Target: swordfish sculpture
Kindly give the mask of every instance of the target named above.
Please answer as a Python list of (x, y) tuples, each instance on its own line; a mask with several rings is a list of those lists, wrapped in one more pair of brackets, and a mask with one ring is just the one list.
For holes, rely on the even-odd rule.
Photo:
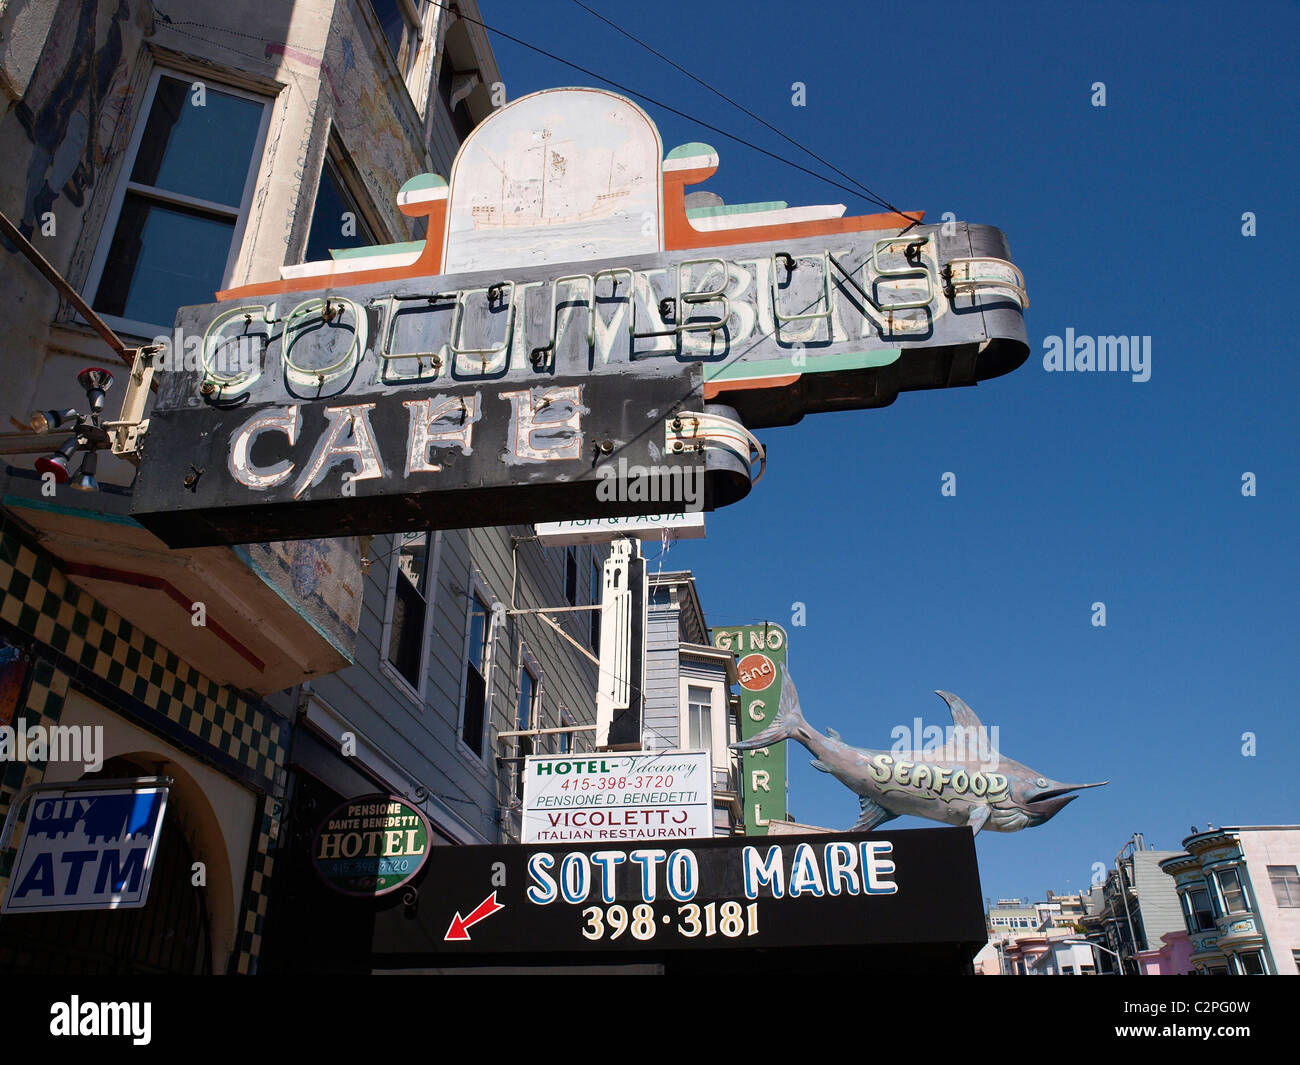
[[(985, 826), (992, 831), (1011, 832), (1045, 823), (1076, 797), (1075, 792), (1109, 782), (1069, 785), (1046, 778), (1030, 768), (973, 743), (966, 758), (946, 760), (942, 750), (897, 753), (857, 748), (846, 744), (833, 728), (819, 734), (804, 720), (794, 686), (786, 672), (774, 723), (748, 740), (730, 745), (737, 750), (753, 750), (793, 738), (814, 754), (813, 767), (831, 774), (858, 795), (862, 812), (853, 830), (870, 830), (905, 813), (954, 825), (968, 825), (976, 835)], [(984, 727), (968, 705), (952, 692), (936, 691), (947, 703), (960, 734), (969, 737), (984, 736)]]

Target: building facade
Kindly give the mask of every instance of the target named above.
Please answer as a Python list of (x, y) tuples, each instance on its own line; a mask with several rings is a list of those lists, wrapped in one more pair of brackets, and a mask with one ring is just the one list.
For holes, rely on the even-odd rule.
[(1063, 941), (1070, 933), (1058, 929), (1054, 934), (1046, 932), (1041, 938), (1041, 947), (1033, 951), (1033, 957), (1026, 960), (1026, 975), (1094, 975), (1096, 971), (1093, 947), (1086, 943)]
[(1087, 913), (1081, 921), (1088, 939), (1106, 949), (1099, 952), (1101, 972), (1138, 973), (1140, 964), (1138, 956), (1141, 952), (1159, 948), (1165, 934), (1182, 930), (1183, 923), (1177, 897), (1168, 879), (1161, 871), (1160, 863), (1177, 852), (1150, 850), (1142, 834), (1135, 834), (1117, 856), (1115, 868), (1110, 870), (1104, 883), (1089, 892)]
[(986, 911), (986, 923), (989, 939), (973, 961), (974, 972), (979, 975), (1091, 975), (1096, 971), (1092, 949), (1089, 945), (1062, 941), (1078, 937), (1077, 928), (1084, 914), (1084, 904), (1080, 895), (1056, 895), (1049, 891), (1045, 901), (1030, 904), (1025, 899), (1001, 899)]
[(1297, 975), (1300, 964), (1300, 826), (1227, 826), (1195, 832), (1183, 840), (1184, 853), (1164, 859), (1159, 865), (1175, 884), (1188, 938), (1187, 960), (1197, 973), (1216, 975)]
[[(160, 775), (173, 781), (149, 902), (142, 910), (6, 916), (0, 923), (0, 957), (8, 971), (257, 972), (285, 847), (302, 819), (291, 811), (299, 792), (398, 790), (419, 797), (445, 843), (494, 838), (499, 776), (493, 730), (514, 720), (515, 658), (527, 642), (519, 625), (478, 645), (479, 703), (465, 693), (476, 608), (522, 596), (562, 597), (565, 560), (525, 546), (518, 590), (508, 580), (517, 529), (387, 541), (327, 540), (171, 551), (128, 517), (135, 468), (104, 453), (74, 477), (32, 460), (61, 446), (65, 434), (0, 433), (4, 462), (0, 519), (0, 725), (86, 737), (75, 759), (36, 748), (0, 763), (0, 814), (30, 785)], [(411, 175), (447, 171), (460, 141), (491, 111), (499, 75), (472, 0), (451, 9), (399, 0), (312, 0), (214, 5), (182, 0), (161, 7), (139, 0), (13, 0), (0, 6), (0, 143), (9, 161), (0, 210), (130, 348), (150, 345), (158, 373), (187, 350), (171, 328), (178, 305), (210, 302), (215, 291), (353, 247), (421, 241), (423, 234), (398, 210), (397, 191)], [(0, 307), (5, 319), (6, 421), (21, 428), (32, 410), (83, 409), (88, 399), (76, 376), (89, 366), (108, 367), (116, 379), (103, 408), (110, 419), (132, 369), (132, 351), (118, 352), (25, 259), (6, 254)], [(346, 730), (358, 755), (340, 768), (321, 753)], [(570, 698), (567, 670), (550, 668), (551, 709)], [(0, 854), (0, 888), (6, 888), (15, 853)], [(546, 658), (545, 639), (532, 636), (537, 660)], [(305, 765), (324, 766), (309, 786)]]
[(731, 690), (737, 679), (735, 655), (712, 646), (710, 633), (690, 571), (650, 574), (647, 646), (647, 678), (643, 744), (646, 750), (709, 750), (712, 756), (715, 835), (745, 834), (739, 775), (740, 755), (728, 746), (740, 738), (737, 719), (739, 699)]

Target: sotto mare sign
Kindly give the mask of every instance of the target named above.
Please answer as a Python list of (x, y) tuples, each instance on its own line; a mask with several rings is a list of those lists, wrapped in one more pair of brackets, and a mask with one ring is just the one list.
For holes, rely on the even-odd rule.
[(615, 953), (706, 949), (804, 947), (830, 943), (848, 946), (876, 943), (981, 942), (984, 930), (972, 836), (961, 830), (925, 829), (890, 833), (844, 833), (750, 839), (745, 837), (576, 844), (438, 848), (430, 860), (415, 916), (386, 914), (376, 923), (375, 954), (405, 954), (430, 949), (440, 955), (470, 955), (480, 952), (520, 955), (596, 951)]
[[(182, 308), (171, 335), (155, 338), (159, 393), (145, 438), (133, 514), (172, 546), (708, 510), (746, 495), (760, 448), (748, 430), (797, 422), (807, 412), (883, 407), (905, 390), (973, 384), (1016, 368), (1027, 357), (1024, 284), (998, 229), (964, 223), (918, 224), (919, 213), (844, 217), (842, 204), (791, 208), (777, 201), (688, 208), (685, 187), (707, 180), (720, 165), (714, 148), (694, 142), (666, 152), (649, 116), (629, 100), (597, 89), (564, 89), (532, 94), (497, 110), (468, 136), (449, 176), (417, 175), (398, 194), (400, 211), (427, 224), (427, 240), (336, 252), (331, 260), (282, 267), (280, 277), (220, 292), (214, 305)], [(687, 467), (700, 482), (698, 492), (680, 482)]]

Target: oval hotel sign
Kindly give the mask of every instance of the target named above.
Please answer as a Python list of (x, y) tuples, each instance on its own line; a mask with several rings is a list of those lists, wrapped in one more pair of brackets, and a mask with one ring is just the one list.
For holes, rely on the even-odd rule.
[(318, 874), (334, 890), (347, 895), (373, 897), (389, 893), (409, 882), (422, 867), (428, 855), (431, 835), (428, 821), (420, 810), (397, 796), (375, 794), (355, 798), (337, 807), (322, 821), (313, 840), (312, 863)]

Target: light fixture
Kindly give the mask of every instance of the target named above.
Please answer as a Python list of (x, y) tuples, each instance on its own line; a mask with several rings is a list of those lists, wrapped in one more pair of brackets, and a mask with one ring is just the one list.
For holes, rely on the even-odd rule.
[(63, 411), (53, 410), (32, 412), (29, 418), (28, 424), (32, 431), (38, 433), (47, 433), (77, 419), (79, 413), (74, 409), (68, 409)]
[(91, 450), (86, 453), (77, 475), (70, 481), (69, 488), (85, 492), (93, 492), (98, 491), (99, 485), (94, 475), (97, 469), (98, 450)]
[(57, 451), (48, 456), (38, 458), (35, 462), (35, 469), (43, 476), (48, 473), (53, 475), (56, 484), (67, 484), (71, 477), (68, 464), (78, 447), (79, 440), (78, 436), (74, 435), (66, 440)]
[[(46, 433), (69, 425), (73, 433), (54, 453), (37, 459), (34, 464), (37, 473), (44, 477), (50, 474), (57, 485), (66, 485), (81, 492), (96, 492), (100, 487), (96, 477), (99, 450), (110, 447), (112, 442), (100, 419), (106, 393), (113, 384), (113, 373), (101, 367), (88, 367), (77, 374), (78, 383), (85, 390), (90, 412), (88, 416), (74, 409), (33, 411), (29, 416), (28, 425), (33, 432)], [(75, 477), (71, 473), (69, 465), (77, 451), (84, 448), (85, 455)]]
[(91, 408), (92, 415), (97, 414), (102, 410), (105, 392), (111, 387), (114, 379), (112, 373), (105, 369), (98, 367), (93, 367), (82, 370), (77, 376), (77, 380), (86, 392)]

